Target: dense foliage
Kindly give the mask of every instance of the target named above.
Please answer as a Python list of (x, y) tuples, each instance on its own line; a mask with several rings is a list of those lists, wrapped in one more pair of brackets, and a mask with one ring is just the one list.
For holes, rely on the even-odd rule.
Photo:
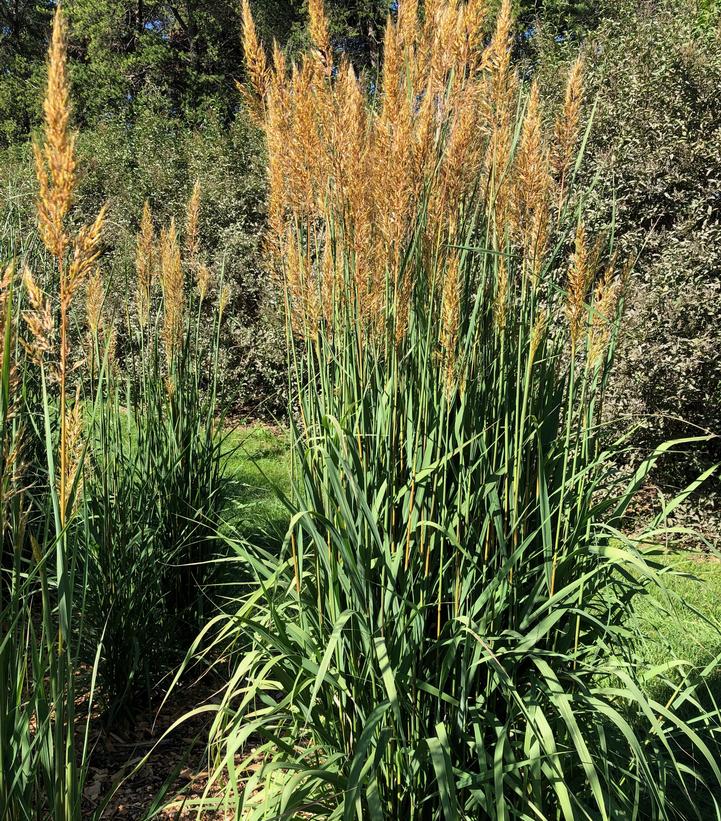
[[(718, 355), (721, 323), (721, 116), (716, 95), (721, 79), (721, 28), (705, 25), (709, 18), (691, 13), (679, 15), (678, 4), (664, 2), (652, 13), (640, 13), (623, 6), (614, 19), (607, 20), (587, 42), (592, 89), (599, 102), (590, 144), (589, 178), (596, 176), (598, 186), (594, 217), (597, 224), (610, 223), (612, 206), (616, 233), (625, 248), (636, 249), (639, 256), (629, 299), (629, 324), (622, 341), (621, 366), (614, 385), (614, 411), (646, 420), (645, 444), (697, 430), (721, 433), (721, 362)], [(720, 459), (719, 440), (676, 467), (674, 482)]]

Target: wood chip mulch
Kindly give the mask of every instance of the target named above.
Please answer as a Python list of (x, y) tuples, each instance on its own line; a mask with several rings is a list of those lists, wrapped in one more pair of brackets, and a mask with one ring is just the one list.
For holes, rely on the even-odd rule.
[[(197, 809), (185, 807), (202, 796), (207, 784), (208, 772), (204, 746), (212, 714), (206, 713), (185, 721), (164, 737), (167, 730), (179, 719), (200, 705), (215, 700), (215, 689), (208, 683), (202, 681), (184, 688), (178, 687), (162, 707), (148, 708), (138, 715), (132, 729), (100, 729), (100, 721), (95, 721), (90, 736), (92, 752), (84, 793), (84, 815), (93, 813), (111, 796), (100, 818), (133, 821), (144, 820), (155, 803), (157, 810), (151, 817), (160, 821), (179, 821), (197, 817)], [(205, 812), (202, 817), (211, 821), (229, 818), (225, 813)], [(161, 801), (155, 798), (165, 790)]]

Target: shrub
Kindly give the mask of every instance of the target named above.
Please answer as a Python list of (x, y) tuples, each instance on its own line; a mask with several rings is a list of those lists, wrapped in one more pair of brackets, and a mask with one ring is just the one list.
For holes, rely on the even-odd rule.
[[(721, 372), (716, 354), (719, 344), (721, 216), (721, 120), (716, 97), (721, 75), (719, 32), (710, 3), (700, 15), (698, 4), (675, 0), (652, 4), (620, 3), (606, 9), (603, 21), (582, 46), (588, 58), (590, 91), (598, 103), (587, 153), (585, 179), (596, 181), (596, 194), (587, 201), (588, 222), (600, 226), (612, 224), (621, 247), (640, 255), (632, 277), (626, 326), (621, 339), (621, 356), (610, 385), (609, 416), (630, 415), (646, 423), (635, 441), (641, 449), (662, 438), (721, 431)], [(719, 438), (665, 463), (656, 480), (677, 487), (720, 458)], [(559, 51), (568, 49), (545, 37), (538, 38), (541, 68), (550, 85), (557, 74)]]

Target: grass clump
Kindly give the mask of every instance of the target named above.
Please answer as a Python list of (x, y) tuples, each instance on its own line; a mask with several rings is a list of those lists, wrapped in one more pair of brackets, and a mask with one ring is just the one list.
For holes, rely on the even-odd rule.
[[(289, 72), (277, 48), (270, 68), (245, 2), (245, 50), (253, 89), (247, 96), (267, 134), (271, 194), (271, 255), (287, 304), (291, 378), (299, 406), (293, 427), (294, 476), (290, 526), (281, 555), (239, 545), (242, 561), (255, 570), (258, 586), (222, 624), (218, 644), (241, 648), (210, 735), (217, 768), (208, 788), (224, 776), (225, 794), (202, 805), (230, 807), (243, 818), (590, 818), (628, 817), (685, 818), (718, 788), (718, 711), (699, 707), (704, 676), (686, 683), (663, 703), (644, 693), (628, 623), (634, 600), (664, 582), (655, 549), (657, 522), (633, 541), (619, 529), (628, 504), (667, 445), (660, 447), (623, 483), (614, 464), (625, 444), (602, 439), (602, 407), (622, 310), (626, 267), (618, 264), (612, 241), (588, 239), (574, 182), (582, 140), (582, 65), (575, 64), (555, 127), (547, 130), (538, 89), (524, 89), (511, 63), (512, 22), (509, 2), (503, 2), (489, 43), (482, 38), (484, 3), (402, 3), (385, 30), (382, 77), (368, 90), (346, 63), (334, 66), (321, 2), (309, 4), (315, 49)], [(252, 738), (254, 750), (235, 760)]]
[[(40, 244), (31, 238), (3, 237), (0, 295), (0, 419), (1, 423), (0, 500), (3, 540), (0, 586), (0, 817), (11, 819), (78, 819), (100, 814), (101, 808), (90, 811), (84, 789), (92, 752), (90, 726), (100, 712), (107, 722), (131, 719), (140, 694), (156, 684), (164, 659), (159, 646), (176, 650), (182, 631), (195, 631), (206, 602), (200, 588), (206, 562), (214, 556), (217, 520), (224, 504), (222, 423), (216, 392), (218, 335), (228, 294), (203, 263), (198, 235), (199, 187), (190, 199), (183, 251), (173, 224), (166, 229), (158, 246), (152, 236), (152, 216), (146, 211), (139, 248), (138, 280), (148, 300), (137, 302), (144, 318), (142, 339), (118, 338), (116, 318), (106, 309), (108, 287), (100, 267), (106, 207), (88, 224), (73, 228), (77, 170), (66, 63), (66, 33), (62, 11), (56, 10), (50, 49), (43, 138), (35, 147)], [(185, 280), (195, 279), (195, 292), (189, 295)], [(162, 299), (157, 296), (157, 279), (162, 280)]]
[[(146, 203), (137, 244), (135, 309), (138, 329), (133, 339), (130, 318), (126, 336), (131, 344), (123, 371), (115, 360), (115, 338), (111, 319), (100, 308), (90, 320), (90, 362), (94, 362), (92, 418), (84, 502), (87, 515), (78, 533), (84, 544), (88, 633), (90, 640), (102, 646), (100, 674), (111, 720), (119, 710), (129, 720), (144, 689), (149, 696), (160, 675), (176, 657), (180, 637), (193, 636), (210, 606), (202, 589), (216, 551), (215, 533), (225, 504), (223, 421), (217, 398), (218, 342), (227, 290), (220, 284), (217, 303), (208, 305), (214, 277), (202, 260), (197, 231), (202, 193), (197, 183), (189, 201), (183, 248), (174, 221), (156, 237), (151, 210)], [(195, 280), (192, 290), (185, 286), (188, 278)], [(90, 314), (95, 299), (87, 296)]]

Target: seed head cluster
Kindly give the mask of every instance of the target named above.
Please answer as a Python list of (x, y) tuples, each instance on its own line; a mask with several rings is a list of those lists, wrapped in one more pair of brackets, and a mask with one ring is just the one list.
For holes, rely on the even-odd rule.
[[(503, 0), (494, 24), (483, 0), (427, 0), (420, 9), (417, 0), (402, 0), (386, 22), (381, 73), (376, 82), (357, 76), (347, 57), (334, 55), (321, 0), (309, 2), (312, 49), (289, 68), (276, 43), (270, 61), (260, 43), (247, 0), (243, 1), (244, 44), (250, 89), (244, 91), (265, 132), (268, 150), (271, 266), (285, 290), (293, 332), (313, 336), (321, 322), (332, 332), (334, 312), (351, 302), (359, 321), (372, 333), (393, 315), (396, 340), (405, 335), (414, 283), (404, 276), (404, 258), (411, 244), (418, 241), (419, 203), (423, 203), (421, 248), (430, 262), (426, 270), (448, 272), (439, 289), (439, 344), (451, 358), (463, 302), (453, 277), (458, 265), (453, 259), (466, 208), (481, 199), (494, 248), (513, 247), (521, 254), (523, 277), (536, 288), (549, 247), (551, 230), (576, 151), (582, 114), (583, 73), (580, 59), (572, 66), (562, 108), (547, 130), (544, 106), (537, 84), (525, 90), (512, 63), (514, 35), (511, 0)], [(504, 327), (511, 272), (505, 268), (497, 295), (497, 318)], [(568, 317), (577, 333), (582, 287), (576, 282)]]

